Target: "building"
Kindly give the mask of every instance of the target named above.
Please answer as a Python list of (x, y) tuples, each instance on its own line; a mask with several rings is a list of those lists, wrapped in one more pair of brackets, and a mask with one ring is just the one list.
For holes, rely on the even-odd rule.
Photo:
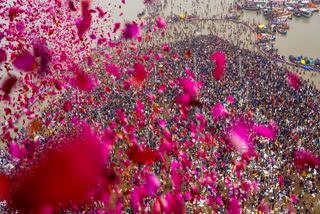
[(299, 2), (299, 0), (287, 0), (286, 4), (291, 5), (297, 5)]
[(286, 2), (286, 0), (272, 0), (272, 4), (276, 6), (283, 6)]

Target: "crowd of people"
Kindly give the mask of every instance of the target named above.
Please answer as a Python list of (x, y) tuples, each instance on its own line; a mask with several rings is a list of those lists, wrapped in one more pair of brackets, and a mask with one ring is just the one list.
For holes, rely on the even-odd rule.
[[(92, 201), (76, 211), (72, 209), (65, 209), (64, 213), (101, 213), (112, 210), (119, 213), (239, 213), (241, 209), (243, 213), (320, 213), (319, 200), (320, 176), (317, 168), (298, 168), (294, 161), (297, 151), (308, 151), (318, 158), (320, 142), (319, 116), (320, 92), (303, 80), (299, 89), (292, 88), (288, 82), (289, 68), (277, 64), (258, 52), (250, 50), (249, 45), (255, 46), (246, 27), (240, 26), (227, 30), (225, 22), (219, 27), (212, 24), (180, 22), (168, 27), (162, 35), (159, 29), (159, 40), (155, 42), (149, 34), (153, 28), (152, 24), (146, 33), (152, 39), (143, 42), (138, 48), (135, 43), (115, 42), (107, 49), (93, 54), (89, 60), (81, 65), (80, 69), (92, 74), (96, 85), (90, 92), (81, 90), (66, 82), (63, 88), (56, 86), (56, 92), (60, 94), (27, 129), (19, 133), (14, 142), (35, 142), (36, 148), (26, 148), (32, 151), (27, 161), (13, 157), (3, 150), (1, 154), (1, 169), (4, 174), (24, 173), (33, 163), (30, 159), (43, 155), (43, 151), (57, 150), (55, 142), (60, 142), (61, 132), (70, 137), (77, 136), (79, 131), (74, 121), (82, 121), (91, 126), (98, 132), (104, 133), (112, 143), (106, 167), (109, 171), (107, 176), (112, 182), (112, 196), (106, 201)], [(240, 119), (248, 124), (277, 124), (276, 138), (267, 138), (251, 133), (254, 154), (249, 158), (226, 141), (225, 137), (234, 121)], [(227, 60), (221, 80), (216, 80), (211, 72), (217, 64), (210, 56), (218, 51), (225, 55)], [(137, 63), (143, 65), (147, 75), (138, 81), (134, 69)], [(218, 119), (213, 113), (213, 108), (221, 103), (227, 115)], [(1, 212), (15, 212), (4, 203), (0, 205)], [(186, 91), (196, 94), (188, 101), (183, 100), (183, 96)], [(215, 35), (220, 32), (226, 38), (237, 37), (233, 42)], [(202, 31), (209, 31), (208, 35), (194, 35)], [(182, 79), (186, 81), (186, 85), (181, 84)], [(136, 157), (145, 153), (146, 157)]]
[[(119, 187), (123, 203), (123, 212), (130, 213), (141, 211), (151, 211), (155, 204), (154, 197), (146, 197), (139, 209), (132, 208), (133, 198), (127, 192), (133, 191), (139, 183), (143, 182), (142, 171), (146, 167), (158, 177), (162, 186), (156, 192), (160, 196), (177, 191), (172, 179), (176, 172), (182, 177), (181, 194), (185, 203), (185, 211), (191, 213), (216, 211), (223, 213), (230, 209), (229, 197), (237, 196), (240, 206), (245, 213), (270, 210), (277, 213), (287, 213), (291, 208), (290, 203), (298, 213), (313, 213), (320, 208), (316, 206), (320, 181), (317, 169), (307, 169), (301, 172), (295, 168), (293, 160), (296, 150), (308, 150), (318, 156), (320, 140), (319, 131), (319, 92), (304, 82), (297, 92), (287, 82), (288, 69), (278, 66), (267, 58), (258, 53), (247, 50), (214, 35), (199, 36), (168, 44), (165, 50), (162, 45), (138, 49), (137, 54), (133, 51), (129, 52), (131, 56), (126, 56), (127, 61), (120, 61), (128, 52), (116, 52), (111, 62), (123, 67), (134, 62), (143, 61), (146, 68), (150, 73), (141, 88), (125, 88), (122, 82), (130, 79), (130, 71), (124, 72), (120, 79), (110, 75), (104, 68), (105, 63), (97, 64), (90, 68), (101, 82), (91, 93), (80, 92), (70, 86), (55, 103), (55, 108), (49, 107), (42, 114), (43, 129), (39, 134), (43, 146), (58, 135), (54, 135), (61, 130), (73, 131), (72, 121), (75, 117), (90, 124), (99, 130), (110, 129), (119, 136), (123, 136), (115, 144), (108, 164), (118, 168), (121, 181)], [(260, 137), (255, 139), (256, 156), (248, 161), (245, 170), (241, 170), (241, 175), (236, 174), (238, 163), (243, 161), (240, 154), (234, 151), (222, 139), (233, 117), (239, 115), (244, 116), (253, 123), (266, 124), (271, 121), (277, 122), (279, 129), (276, 140), (264, 139)], [(174, 148), (169, 148), (163, 160), (155, 161), (152, 165), (136, 164), (125, 165), (125, 160), (130, 160), (126, 153), (131, 147), (134, 141), (144, 149), (161, 150), (170, 142)], [(203, 83), (195, 103), (188, 109), (183, 108), (175, 101), (181, 92), (177, 79), (182, 77), (191, 78), (188, 69), (193, 73), (195, 80)], [(211, 53), (222, 51), (227, 59), (223, 80), (217, 82), (210, 73), (215, 64), (210, 58)], [(217, 122), (210, 111), (220, 101), (229, 113), (228, 117)], [(63, 104), (67, 101), (72, 101), (72, 107), (69, 112), (63, 112)], [(193, 188), (197, 189), (194, 200), (187, 199), (186, 193), (192, 192)], [(122, 117), (126, 118), (126, 124), (134, 126), (128, 132), (121, 123)], [(167, 124), (163, 130), (156, 122), (163, 119)], [(181, 171), (172, 170), (174, 162), (180, 163)], [(223, 203), (209, 203), (213, 199), (222, 198)], [(227, 101), (228, 95), (234, 97), (234, 104)], [(215, 182), (207, 182), (208, 176), (214, 176)], [(145, 53), (150, 53), (150, 59), (142, 60)], [(249, 191), (245, 191), (244, 182), (249, 184)], [(210, 143), (205, 142), (204, 138), (212, 138)], [(204, 117), (203, 121), (199, 120), (198, 113)], [(255, 182), (259, 188), (253, 189)], [(261, 208), (264, 203), (268, 208)], [(45, 127), (49, 120), (51, 125)], [(293, 196), (299, 200), (292, 201)], [(165, 135), (165, 129), (170, 136)], [(283, 179), (283, 185), (278, 181)], [(128, 140), (129, 136), (135, 140)]]

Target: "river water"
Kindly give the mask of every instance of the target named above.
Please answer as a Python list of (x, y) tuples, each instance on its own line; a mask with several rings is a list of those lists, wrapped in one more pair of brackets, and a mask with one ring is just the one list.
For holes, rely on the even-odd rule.
[[(280, 54), (286, 56), (287, 59), (289, 55), (300, 56), (305, 56), (313, 58), (320, 58), (320, 12), (315, 12), (311, 18), (300, 17), (300, 18), (293, 17), (293, 19), (287, 22), (290, 28), (288, 31), (287, 35), (276, 33), (275, 48), (278, 49)], [(242, 20), (250, 21), (252, 24), (252, 20), (255, 20), (261, 24), (267, 24), (267, 22), (263, 15), (257, 15), (255, 11), (245, 11)]]
[[(287, 59), (289, 55), (299, 56), (307, 56), (313, 58), (313, 59), (320, 58), (320, 12), (315, 12), (311, 18), (300, 17), (300, 18), (293, 17), (293, 19), (288, 21), (289, 28), (287, 35), (283, 35), (275, 32), (276, 39), (275, 46), (279, 51), (279, 54), (286, 56)], [(234, 1), (230, 0), (225, 0), (221, 1), (217, 0), (211, 1), (213, 0), (168, 0), (167, 6), (161, 13), (164, 17), (173, 14), (198, 14), (201, 18), (224, 17), (227, 13)], [(244, 13), (241, 17), (241, 20), (248, 21), (252, 24), (254, 23), (267, 24), (267, 21), (262, 14), (258, 15), (255, 11), (244, 11)], [(130, 8), (128, 15), (133, 18), (137, 12), (141, 12), (145, 7), (140, 3), (143, 1), (131, 0), (126, 3), (126, 8)]]

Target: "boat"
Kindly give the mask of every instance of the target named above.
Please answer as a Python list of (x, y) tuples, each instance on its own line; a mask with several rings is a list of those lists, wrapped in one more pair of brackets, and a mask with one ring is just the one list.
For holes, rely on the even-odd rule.
[(265, 38), (261, 39), (259, 39), (258, 43), (265, 43), (269, 41)]
[(283, 24), (282, 24), (275, 25), (278, 27), (276, 28), (289, 29), (289, 25)]
[(262, 34), (264, 37), (271, 41), (274, 41), (275, 39), (275, 37), (271, 34)]
[(294, 12), (293, 15), (298, 18), (301, 17), (301, 14), (297, 12)]
[(291, 62), (295, 62), (296, 60), (296, 56), (295, 58), (292, 54), (291, 56), (290, 54), (289, 59)]
[(303, 8), (301, 9), (300, 10), (301, 15), (307, 18), (310, 18), (312, 14), (312, 12), (306, 9)]
[(286, 35), (287, 33), (287, 31), (283, 29), (278, 29), (277, 32), (281, 34)]
[(319, 65), (320, 67), (320, 60), (317, 58), (314, 62), (315, 65)]
[(309, 11), (314, 12), (319, 12), (319, 8), (308, 8)]

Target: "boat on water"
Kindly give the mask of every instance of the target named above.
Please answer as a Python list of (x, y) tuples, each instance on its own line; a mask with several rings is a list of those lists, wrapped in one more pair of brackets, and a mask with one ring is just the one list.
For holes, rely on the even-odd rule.
[(310, 18), (312, 16), (312, 12), (304, 8), (302, 8), (301, 10), (300, 8), (300, 12), (303, 17)]
[(319, 12), (319, 8), (308, 8), (309, 11), (314, 12)]
[(281, 34), (286, 35), (287, 34), (287, 30), (282, 29), (278, 29), (277, 32)]
[(293, 15), (298, 18), (301, 17), (301, 14), (297, 12), (294, 12)]
[(276, 27), (278, 28), (285, 29), (289, 29), (290, 28), (289, 25), (285, 24), (277, 24)]
[(272, 34), (268, 34), (264, 33), (266, 34), (262, 34), (265, 38), (271, 41), (274, 41), (275, 39), (275, 38)]

